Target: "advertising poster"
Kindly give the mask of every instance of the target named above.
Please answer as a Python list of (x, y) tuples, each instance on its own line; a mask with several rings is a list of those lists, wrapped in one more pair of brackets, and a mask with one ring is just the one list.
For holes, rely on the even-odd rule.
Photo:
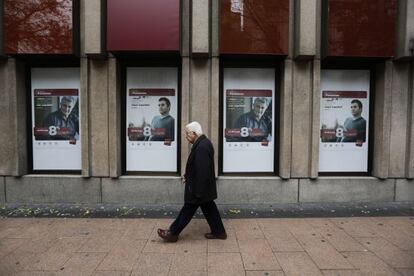
[(369, 101), (369, 71), (355, 70), (322, 70), (321, 82), (320, 145), (320, 164), (319, 168), (320, 172), (367, 172), (368, 158)]
[(127, 116), (126, 125), (127, 153), (127, 171), (168, 171), (175, 172), (177, 168), (177, 68), (127, 68)]
[(224, 68), (224, 93), (223, 140), (223, 172), (274, 172), (274, 102), (275, 70), (264, 68)]
[(79, 68), (32, 68), (32, 120), (33, 170), (81, 170), (81, 163), (80, 130), (80, 92)]
[(225, 138), (226, 142), (259, 142), (266, 147), (272, 139), (272, 90), (232, 90), (230, 89), (226, 91), (226, 121)]

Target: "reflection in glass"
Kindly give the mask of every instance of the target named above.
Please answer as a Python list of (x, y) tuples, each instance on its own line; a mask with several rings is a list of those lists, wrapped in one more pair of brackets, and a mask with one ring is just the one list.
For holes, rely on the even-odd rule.
[(330, 0), (328, 9), (329, 13), (328, 26), (328, 55), (333, 56), (365, 56), (382, 57), (393, 56), (395, 30), (396, 8), (396, 0), (371, 0), (367, 1), (355, 0)]
[(73, 16), (73, 0), (5, 0), (4, 5), (5, 45), (5, 52), (9, 54), (72, 54), (73, 50), (72, 48)]
[(288, 42), (289, 12), (289, 1), (285, 0), (277, 1), (255, 0), (223, 0), (221, 3), (221, 43), (220, 47), (221, 53), (258, 54), (278, 54), (282, 55), (287, 54)]

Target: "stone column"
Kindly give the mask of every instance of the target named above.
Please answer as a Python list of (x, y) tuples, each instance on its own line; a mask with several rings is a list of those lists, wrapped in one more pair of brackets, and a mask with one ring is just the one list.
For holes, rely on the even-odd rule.
[(21, 176), (28, 173), (28, 157), (27, 142), (27, 122), (26, 117), (28, 110), (26, 101), (27, 97), (26, 82), (26, 70), (23, 63), (13, 58), (0, 62), (0, 80), (2, 84), (0, 87), (0, 105), (2, 112), (0, 119), (0, 127), (3, 131), (0, 132), (0, 175)]
[(313, 104), (313, 61), (295, 61), (293, 64), (293, 86), (292, 109), (292, 161), (291, 177), (298, 178), (306, 178), (310, 176), (311, 153)]
[(374, 141), (371, 142), (374, 143), (373, 166), (372, 175), (382, 179), (388, 178), (389, 174), (390, 152), (390, 139), (391, 117), (392, 74), (393, 66), (392, 61), (386, 61), (381, 64), (377, 65), (376, 69), (375, 100), (375, 110)]
[(279, 176), (285, 179), (289, 179), (291, 175), (292, 141), (292, 94), (293, 64), (291, 59), (286, 59), (284, 62), (283, 72), (281, 78), (280, 107), (280, 118), (279, 122), (280, 126), (279, 131), (280, 135), (279, 144)]
[(390, 114), (391, 118), (390, 129), (390, 148), (389, 177), (397, 178), (401, 178), (405, 177), (405, 171), (407, 154), (407, 131), (409, 112), (409, 66), (408, 62), (394, 62), (393, 65), (391, 95), (391, 110)]
[(122, 162), (121, 139), (121, 103), (122, 99), (121, 94), (121, 86), (120, 67), (118, 62), (116, 58), (110, 57), (108, 61), (108, 109), (109, 111), (108, 122), (109, 130), (108, 128), (109, 136), (109, 173), (110, 177), (114, 178), (119, 177), (122, 173)]

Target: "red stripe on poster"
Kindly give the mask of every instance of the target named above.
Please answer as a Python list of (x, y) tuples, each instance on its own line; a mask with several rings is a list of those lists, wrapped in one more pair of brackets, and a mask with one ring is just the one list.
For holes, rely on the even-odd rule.
[(129, 89), (129, 96), (175, 96), (175, 89), (162, 89), (158, 88), (156, 89), (150, 88), (146, 89), (142, 89), (132, 88), (134, 89)]
[(226, 91), (226, 96), (231, 97), (272, 97), (272, 90), (261, 90), (257, 89), (253, 90), (247, 90), (245, 89), (241, 90), (233, 89), (229, 89), (227, 90)]
[(322, 97), (325, 98), (367, 98), (367, 92), (365, 91), (323, 91), (322, 93)]
[(78, 96), (78, 89), (35, 89), (34, 92), (34, 96)]

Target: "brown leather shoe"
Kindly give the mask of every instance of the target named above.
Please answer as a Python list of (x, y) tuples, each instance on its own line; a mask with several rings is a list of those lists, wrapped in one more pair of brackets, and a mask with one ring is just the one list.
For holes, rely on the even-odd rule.
[(158, 234), (164, 241), (169, 242), (177, 242), (178, 238), (178, 235), (174, 235), (168, 230), (158, 229), (157, 232)]
[(216, 235), (211, 233), (206, 233), (205, 236), (204, 234), (205, 238), (210, 239), (220, 239), (225, 240), (227, 239), (227, 235), (225, 231), (224, 233)]

